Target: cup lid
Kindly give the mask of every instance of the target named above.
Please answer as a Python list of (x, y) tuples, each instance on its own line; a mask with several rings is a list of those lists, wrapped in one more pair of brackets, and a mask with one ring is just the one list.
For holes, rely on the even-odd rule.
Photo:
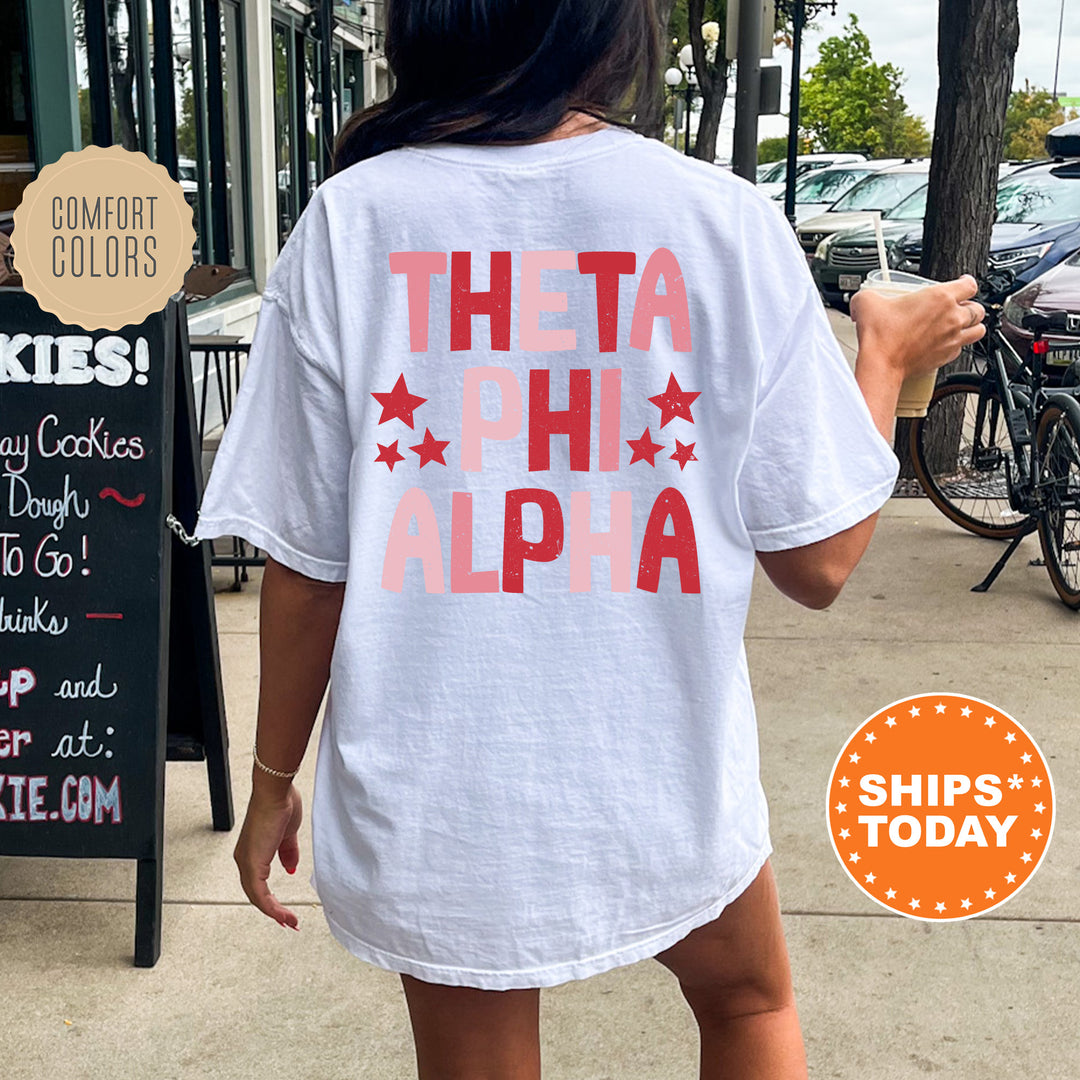
[(882, 269), (872, 270), (867, 276), (863, 284), (886, 285), (903, 288), (914, 289), (936, 284), (938, 282), (913, 274), (894, 270), (889, 272), (889, 279), (886, 283)]

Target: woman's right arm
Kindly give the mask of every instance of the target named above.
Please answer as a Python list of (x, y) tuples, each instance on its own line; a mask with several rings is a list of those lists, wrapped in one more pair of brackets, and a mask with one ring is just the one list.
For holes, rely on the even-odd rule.
[[(854, 376), (881, 436), (891, 442), (894, 415), (901, 385), (906, 377), (934, 370), (956, 358), (963, 347), (973, 344), (984, 336), (983, 309), (971, 299), (978, 293), (976, 279), (966, 276), (895, 299), (887, 299), (868, 292), (858, 292), (852, 299), (851, 307), (859, 338)], [(870, 543), (878, 516), (876, 512), (854, 526), (831, 537), (803, 547), (756, 553), (760, 563), (775, 587), (798, 603), (817, 610), (827, 607), (835, 600)]]
[[(276, 771), (287, 772), (300, 768), (328, 681), (345, 588), (344, 582), (328, 582), (309, 578), (268, 557), (261, 585), (260, 608), (260, 675), (256, 743), (259, 760)], [(280, 924), (298, 928), (296, 915), (277, 900), (267, 885), (273, 861), (277, 856), (288, 873), (295, 872), (299, 857), (297, 834), (302, 816), (300, 796), (290, 779), (269, 774), (252, 763), (252, 794), (234, 853), (244, 891), (253, 905)]]

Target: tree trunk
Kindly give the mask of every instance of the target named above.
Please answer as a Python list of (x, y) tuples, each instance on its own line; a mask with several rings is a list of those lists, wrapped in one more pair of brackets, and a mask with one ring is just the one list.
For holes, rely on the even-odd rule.
[(985, 274), (995, 212), (998, 171), (1002, 150), (1005, 118), (1019, 37), (1018, 0), (939, 0), (939, 85), (921, 269), (925, 276), (944, 281), (968, 272), (981, 279)]
[(692, 151), (693, 156), (712, 163), (715, 159), (718, 129), (723, 105), (727, 90), (729, 63), (724, 56), (723, 39), (717, 47), (715, 63), (710, 64), (706, 58), (706, 46), (702, 34), (702, 26), (704, 19), (704, 0), (688, 0), (687, 5), (690, 38), (693, 54), (694, 70), (702, 103), (702, 108), (695, 141)]
[[(921, 267), (924, 277), (945, 281), (967, 273), (981, 279), (986, 273), (992, 227), (995, 218), (998, 169), (1002, 152), (1005, 118), (1019, 39), (1018, 0), (939, 0), (938, 39), (939, 83)], [(903, 448), (901, 475), (912, 476), (906, 452), (909, 422), (897, 422), (896, 450)], [(963, 356), (940, 371), (939, 379), (950, 372), (971, 368), (971, 357)], [(948, 448), (937, 447), (934, 454), (949, 453)], [(939, 430), (950, 431), (953, 425), (944, 424)]]
[[(655, 77), (651, 85), (637, 87), (634, 112), (643, 134), (663, 142), (665, 134), (665, 110), (667, 89), (662, 72), (654, 72)], [(671, 13), (675, 5), (675, 0), (657, 0), (656, 5), (658, 22), (661, 29), (661, 37), (664, 42), (670, 41), (669, 25)]]
[[(701, 83), (702, 91), (702, 108), (693, 153), (698, 158), (711, 162), (715, 160), (719, 126), (728, 86), (729, 63), (718, 54), (713, 78)], [(710, 85), (708, 90), (705, 89), (706, 82)]]

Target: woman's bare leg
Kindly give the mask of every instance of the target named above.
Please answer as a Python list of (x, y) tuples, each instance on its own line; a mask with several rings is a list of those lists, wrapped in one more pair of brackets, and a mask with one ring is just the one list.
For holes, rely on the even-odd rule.
[(805, 1080), (808, 1068), (795, 1003), (788, 955), (784, 939), (777, 892), (769, 861), (753, 883), (712, 922), (704, 925), (655, 957), (675, 974), (698, 1023), (701, 1040), (700, 1080)]
[(539, 1009), (540, 989), (495, 991), (428, 983), (402, 973), (401, 978), (405, 993), (415, 1042), (419, 1080), (540, 1080)]

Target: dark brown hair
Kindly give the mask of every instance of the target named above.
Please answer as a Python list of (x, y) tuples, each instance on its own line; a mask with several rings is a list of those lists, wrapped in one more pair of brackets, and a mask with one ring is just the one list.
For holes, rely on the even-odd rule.
[(651, 92), (659, 75), (662, 52), (661, 34), (654, 0), (387, 0), (386, 55), (396, 80), (391, 97), (347, 118), (335, 142), (334, 171), (399, 146), (448, 141), (472, 143), (512, 143), (536, 140), (556, 128), (568, 110), (577, 110), (613, 125), (640, 130), (632, 118), (633, 100)]

